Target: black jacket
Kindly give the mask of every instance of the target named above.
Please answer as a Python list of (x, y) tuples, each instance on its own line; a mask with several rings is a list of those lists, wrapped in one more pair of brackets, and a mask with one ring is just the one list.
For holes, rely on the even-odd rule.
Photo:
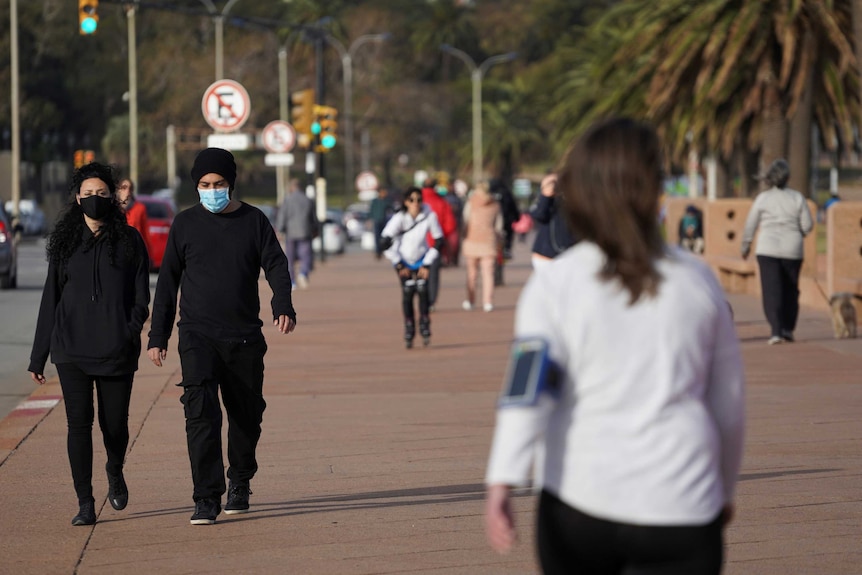
[(536, 226), (536, 232), (532, 252), (550, 258), (555, 257), (576, 243), (576, 239), (571, 232), (563, 215), (558, 208), (556, 197), (540, 195), (531, 213)]
[(128, 258), (121, 243), (114, 246), (114, 264), (110, 262), (106, 237), (98, 238), (88, 246), (87, 238), (93, 238), (89, 229), (82, 223), (85, 240), (65, 263), (50, 262), (42, 298), (28, 371), (42, 374), (50, 353), (52, 363), (72, 363), (90, 375), (120, 375), (136, 371), (141, 350), (141, 331), (149, 313), (149, 258), (140, 234), (132, 226), (125, 229), (134, 241), (134, 255)]

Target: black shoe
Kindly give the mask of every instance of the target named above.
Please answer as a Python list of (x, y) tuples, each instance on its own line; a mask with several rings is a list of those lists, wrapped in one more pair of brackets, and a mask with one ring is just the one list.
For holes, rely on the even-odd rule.
[(201, 499), (195, 502), (195, 511), (190, 520), (191, 525), (210, 525), (215, 523), (217, 515), (221, 512), (221, 508), (220, 503), (213, 499)]
[(229, 487), (226, 504), (224, 510), (227, 515), (247, 513), (249, 510), (249, 495), (252, 493), (247, 483), (236, 483), (231, 482)]
[(107, 473), (108, 483), (108, 499), (112, 507), (116, 510), (122, 510), (127, 506), (128, 500), (128, 491), (122, 471), (117, 476), (110, 474), (112, 473)]
[(92, 525), (96, 523), (96, 519), (95, 506), (93, 501), (89, 501), (79, 505), (79, 513), (73, 518), (71, 523), (75, 526)]
[(781, 337), (785, 342), (789, 342), (791, 343), (795, 341), (794, 338), (793, 332), (788, 330), (782, 330), (781, 333)]

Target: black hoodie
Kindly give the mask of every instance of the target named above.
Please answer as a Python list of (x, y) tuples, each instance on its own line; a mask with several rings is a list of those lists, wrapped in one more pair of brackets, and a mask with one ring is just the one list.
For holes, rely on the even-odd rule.
[(113, 265), (109, 258), (107, 240), (103, 237), (93, 238), (89, 228), (82, 224), (84, 241), (65, 263), (50, 262), (44, 289), (28, 371), (42, 374), (50, 352), (52, 363), (72, 363), (90, 375), (112, 376), (136, 372), (141, 348), (141, 330), (148, 316), (149, 290), (148, 255), (140, 234), (132, 227), (125, 228), (134, 241), (134, 256), (128, 257), (122, 244), (114, 245)]

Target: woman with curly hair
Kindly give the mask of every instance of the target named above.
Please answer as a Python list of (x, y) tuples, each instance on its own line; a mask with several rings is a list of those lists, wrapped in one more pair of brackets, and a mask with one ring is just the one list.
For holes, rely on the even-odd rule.
[(111, 166), (91, 162), (74, 172), (70, 187), (73, 196), (59, 217), (54, 230), (47, 238), (48, 270), (28, 369), (34, 383), (45, 384), (44, 368), (49, 355), (57, 370), (63, 394), (68, 424), (67, 448), (75, 490), (79, 500), (79, 512), (72, 520), (72, 525), (93, 525), (96, 520), (92, 481), (94, 403), (92, 392), (95, 383), (98, 400), (98, 418), (107, 454), (108, 499), (114, 509), (124, 509), (129, 499), (123, 472), (123, 462), (129, 438), (128, 417), (132, 385), (141, 349), (140, 334), (148, 315), (149, 293), (148, 255), (140, 234), (126, 223), (126, 218), (117, 201), (115, 177)]

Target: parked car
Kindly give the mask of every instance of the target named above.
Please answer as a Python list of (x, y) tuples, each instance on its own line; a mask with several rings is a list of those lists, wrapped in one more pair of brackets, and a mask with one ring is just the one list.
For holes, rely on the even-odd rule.
[(11, 220), (1, 205), (0, 208), (0, 289), (8, 289), (17, 287), (17, 248), (16, 231), (11, 224)]
[[(21, 234), (28, 236), (42, 235), (46, 230), (46, 216), (33, 199), (21, 199), (19, 202), (19, 220), (21, 227)], [(13, 213), (12, 204), (12, 200), (6, 202), (5, 209), (7, 214)]]
[(136, 196), (136, 200), (142, 202), (146, 209), (148, 223), (147, 228), (149, 243), (148, 247), (150, 259), (150, 271), (156, 271), (160, 268), (164, 254), (168, 236), (175, 214), (172, 202), (167, 199), (141, 194)]
[[(327, 254), (342, 254), (346, 250), (347, 238), (347, 233), (343, 223), (343, 211), (336, 209), (327, 209), (327, 216), (321, 226), (324, 246)], [(315, 252), (320, 252), (321, 247), (320, 236), (312, 240), (312, 247)]]
[(342, 220), (346, 230), (349, 241), (360, 241), (363, 233), (371, 229), (369, 223), (369, 206), (365, 203), (354, 203), (347, 207), (344, 213)]

